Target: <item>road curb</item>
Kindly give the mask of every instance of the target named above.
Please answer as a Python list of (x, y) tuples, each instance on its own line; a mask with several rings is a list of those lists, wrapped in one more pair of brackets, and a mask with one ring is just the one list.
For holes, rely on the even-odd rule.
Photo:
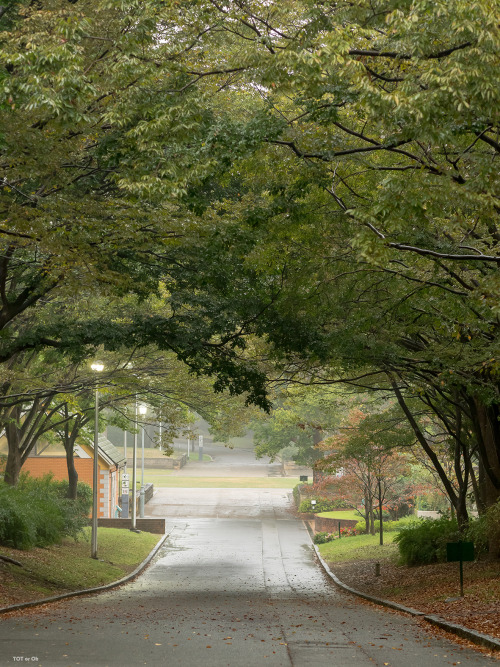
[[(457, 624), (447, 621), (439, 616), (431, 615), (427, 615), (423, 612), (405, 606), (394, 602), (363, 593), (343, 583), (330, 569), (328, 565), (321, 556), (318, 547), (313, 543), (313, 547), (320, 563), (328, 576), (333, 580), (336, 585), (347, 592), (367, 600), (375, 604), (409, 614), (415, 617), (424, 619), (425, 621), (446, 631), (457, 635), (474, 643), (496, 651), (500, 651), (500, 641), (490, 635), (486, 635)], [(310, 527), (306, 522), (304, 522), (312, 539), (313, 536)]]
[(42, 605), (63, 600), (68, 598), (106, 591), (112, 589), (130, 581), (143, 571), (162, 547), (169, 535), (165, 534), (145, 559), (133, 572), (118, 580), (102, 586), (80, 590), (29, 602), (19, 603), (5, 607), (0, 607), (0, 614), (2, 614), (23, 609)]

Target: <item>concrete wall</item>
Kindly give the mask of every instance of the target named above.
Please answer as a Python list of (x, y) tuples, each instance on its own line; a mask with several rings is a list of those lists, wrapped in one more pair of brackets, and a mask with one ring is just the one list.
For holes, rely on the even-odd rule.
[[(160, 457), (158, 458), (145, 458), (145, 467), (155, 469), (179, 469), (186, 465), (187, 461), (187, 455), (185, 453), (177, 458)], [(133, 461), (132, 458), (127, 458), (127, 467), (132, 468)], [(140, 452), (138, 455), (138, 462), (140, 459)]]

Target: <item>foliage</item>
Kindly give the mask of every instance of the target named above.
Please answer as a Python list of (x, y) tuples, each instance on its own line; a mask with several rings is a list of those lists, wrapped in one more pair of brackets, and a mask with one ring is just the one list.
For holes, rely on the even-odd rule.
[(476, 554), (487, 553), (491, 544), (498, 545), (500, 541), (500, 501), (487, 510), (485, 513), (469, 523), (467, 527), (466, 535), (467, 539), (473, 542)]
[(301, 482), (293, 487), (293, 497), (296, 508), (298, 508), (300, 503), (301, 491), (303, 484)]
[(84, 526), (88, 524), (88, 515), (91, 505), (91, 491), (88, 485), (80, 484), (81, 495), (76, 502), (66, 498), (68, 482), (53, 482), (51, 475), (42, 478), (36, 479), (23, 476), (17, 487), (13, 488), (4, 482), (0, 483), (0, 544), (20, 549), (28, 549), (39, 546), (45, 546), (59, 542), (63, 536), (77, 537)]
[[(409, 516), (394, 521), (388, 520), (383, 522), (383, 532), (393, 532), (398, 531), (407, 526), (415, 522), (415, 517)], [(366, 533), (366, 526), (365, 521), (359, 521), (355, 527), (357, 533)], [(375, 532), (378, 532), (380, 528), (380, 524), (379, 520), (375, 520), (374, 523)]]
[(434, 520), (420, 519), (401, 529), (394, 539), (398, 546), (401, 564), (412, 566), (444, 561), (446, 560), (446, 542), (459, 540), (458, 523), (446, 517), (441, 517), (440, 519)]
[(277, 455), (286, 460), (294, 460), (297, 464), (310, 465), (321, 456), (315, 447), (338, 422), (338, 414), (342, 407), (342, 397), (336, 389), (310, 386), (282, 388), (273, 393), (273, 408), (269, 415), (261, 414), (252, 421), (250, 428), (253, 430), (257, 456), (270, 456), (272, 461)]
[(311, 499), (306, 499), (301, 502), (298, 511), (310, 513), (312, 512), (317, 513), (327, 512), (348, 507), (345, 502), (341, 499), (332, 500), (324, 498), (318, 497), (314, 506), (311, 502)]

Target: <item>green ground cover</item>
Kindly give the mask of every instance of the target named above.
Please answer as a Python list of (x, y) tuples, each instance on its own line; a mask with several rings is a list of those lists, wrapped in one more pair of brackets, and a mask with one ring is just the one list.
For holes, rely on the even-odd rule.
[(384, 534), (384, 546), (379, 546), (379, 535), (360, 535), (342, 538), (318, 546), (321, 555), (323, 559), (330, 562), (353, 561), (375, 559), (379, 560), (384, 559), (397, 559), (398, 552), (396, 544), (393, 544), (393, 540), (397, 533), (392, 533)]
[[(197, 461), (199, 460), (199, 456), (198, 452), (190, 452), (189, 459), (191, 461)], [(208, 454), (204, 454), (203, 457), (203, 461), (211, 461), (212, 457)]]
[(344, 510), (346, 511), (338, 510), (334, 511), (324, 512), (317, 514), (317, 516), (322, 517), (334, 519), (343, 519), (360, 521), (362, 518), (359, 513), (352, 510)]
[(160, 471), (152, 469), (145, 471), (145, 481), (153, 483), (156, 488), (267, 488), (290, 489), (298, 483), (298, 478), (266, 477), (236, 477), (232, 478), (224, 477), (187, 477), (172, 475), (172, 471)]
[(81, 538), (77, 542), (72, 538), (65, 538), (59, 545), (23, 551), (1, 546), (0, 554), (10, 557), (21, 563), (23, 567), (2, 563), (2, 579), (0, 585), (0, 606), (17, 602), (52, 596), (61, 593), (100, 586), (118, 580), (135, 569), (147, 556), (161, 537), (147, 532), (135, 533), (128, 530), (108, 528), (98, 528), (98, 560), (90, 558), (90, 528), (86, 528)]

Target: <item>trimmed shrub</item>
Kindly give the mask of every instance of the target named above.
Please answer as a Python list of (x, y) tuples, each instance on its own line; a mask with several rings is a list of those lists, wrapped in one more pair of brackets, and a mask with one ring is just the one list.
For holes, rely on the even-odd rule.
[(458, 524), (455, 520), (450, 520), (446, 516), (436, 520), (420, 519), (402, 527), (394, 541), (398, 546), (401, 564), (413, 566), (445, 561), (446, 557), (446, 542), (459, 540)]
[(23, 475), (15, 488), (2, 482), (0, 484), (0, 544), (20, 549), (28, 549), (60, 542), (63, 536), (77, 537), (84, 526), (88, 525), (88, 516), (92, 500), (92, 493), (89, 485), (79, 484), (80, 497), (75, 501), (66, 498), (68, 483), (53, 481), (51, 475), (47, 475), (42, 478), (33, 478)]
[[(409, 525), (415, 522), (416, 520), (414, 516), (408, 516), (410, 517), (405, 517), (396, 521), (383, 521), (383, 528), (384, 532), (389, 532), (400, 531), (404, 527)], [(355, 528), (358, 534), (366, 532), (365, 525), (365, 521), (361, 520), (356, 524)], [(379, 532), (380, 525), (379, 520), (374, 521), (375, 532)]]
[(310, 513), (312, 512), (317, 513), (333, 511), (339, 509), (347, 509), (351, 507), (341, 499), (331, 500), (323, 498), (316, 498), (316, 504), (313, 510), (313, 506), (310, 499), (304, 500), (300, 503), (299, 510), (301, 512)]

